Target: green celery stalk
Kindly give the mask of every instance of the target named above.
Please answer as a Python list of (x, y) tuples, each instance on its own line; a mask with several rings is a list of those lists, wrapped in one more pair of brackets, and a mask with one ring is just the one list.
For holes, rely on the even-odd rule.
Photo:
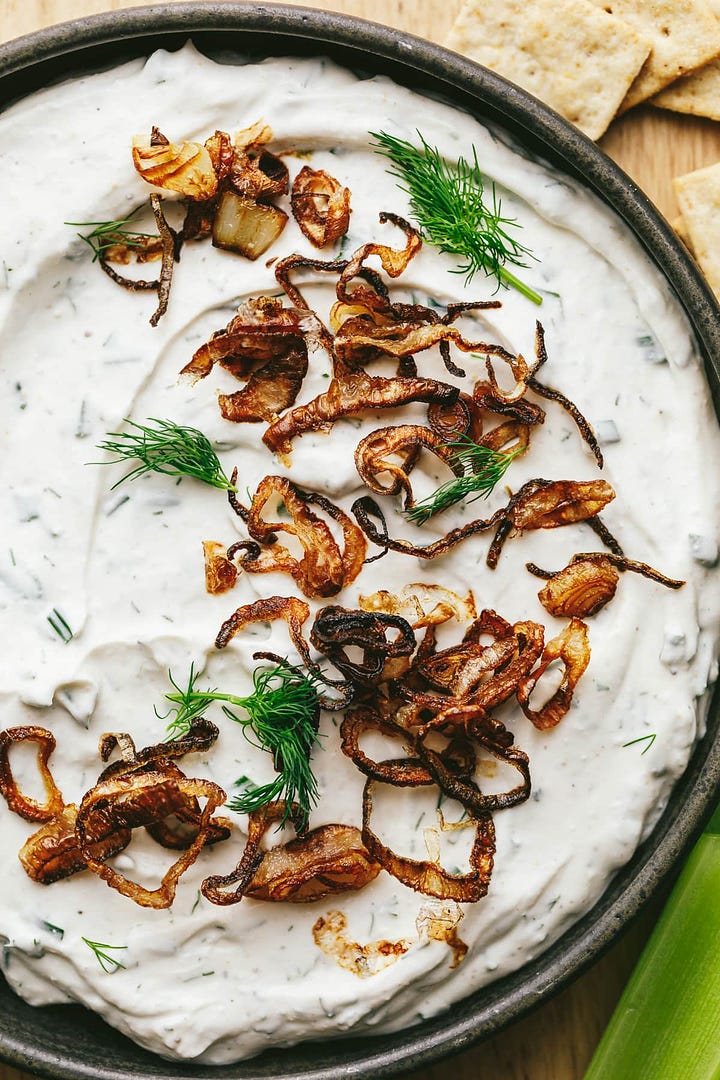
[(657, 925), (618, 1004), (586, 1074), (584, 1080), (720, 1080), (720, 805), (702, 836), (695, 845)]

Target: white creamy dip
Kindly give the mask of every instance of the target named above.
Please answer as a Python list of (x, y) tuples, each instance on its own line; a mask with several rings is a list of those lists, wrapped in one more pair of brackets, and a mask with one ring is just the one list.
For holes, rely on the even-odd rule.
[[(366, 416), (296, 440), (288, 470), (260, 442), (264, 425), (233, 425), (220, 418), (215, 395), (240, 385), (219, 368), (195, 387), (176, 377), (193, 353), (249, 297), (278, 292), (272, 269), (200, 243), (187, 245), (176, 269), (168, 313), (154, 329), (148, 323), (156, 295), (125, 292), (102, 274), (67, 222), (122, 218), (150, 194), (129, 160), (132, 136), (157, 124), (172, 140), (204, 139), (217, 128), (232, 132), (263, 117), (275, 131), (272, 149), (310, 151), (310, 165), (329, 171), (353, 192), (347, 252), (371, 239), (401, 247), (398, 230), (378, 223), (379, 210), (407, 213), (406, 200), (369, 146), (368, 128), (413, 140), (416, 128), (450, 160), (476, 149), (482, 170), (499, 185), (505, 212), (522, 223), (521, 239), (538, 258), (521, 275), (545, 297), (540, 310), (515, 292), (501, 291), (502, 307), (464, 323), (474, 334), (532, 358), (536, 316), (545, 324), (549, 358), (543, 377), (577, 403), (606, 444), (602, 475), (568, 415), (552, 403), (527, 455), (513, 463), (505, 481), (516, 491), (526, 479), (608, 479), (618, 494), (602, 516), (629, 555), (688, 582), (679, 593), (625, 573), (615, 599), (588, 623), (592, 656), (569, 713), (553, 731), (537, 732), (513, 701), (497, 712), (530, 758), (534, 794), (524, 805), (496, 814), (497, 854), (488, 897), (466, 908), (458, 932), (471, 948), (456, 971), (445, 943), (420, 939), (415, 923), (426, 900), (382, 872), (366, 889), (303, 906), (244, 901), (221, 909), (200, 898), (199, 885), (209, 873), (229, 873), (243, 848), (246, 818), (235, 814), (235, 837), (205, 852), (181, 881), (171, 910), (141, 909), (87, 872), (45, 888), (27, 878), (16, 855), (34, 828), (0, 804), (0, 921), (5, 976), (29, 1003), (81, 1001), (143, 1046), (169, 1057), (225, 1063), (276, 1045), (349, 1031), (397, 1029), (417, 1022), (537, 956), (594, 903), (658, 818), (703, 726), (702, 695), (716, 671), (719, 594), (715, 560), (720, 485), (718, 428), (688, 324), (661, 276), (613, 213), (580, 187), (511, 149), (468, 116), (378, 78), (364, 81), (324, 60), (272, 60), (249, 66), (215, 65), (189, 47), (35, 94), (1, 117), (3, 235), (0, 295), (2, 319), (0, 621), (3, 645), (0, 725), (48, 726), (58, 738), (51, 766), (67, 802), (79, 802), (99, 773), (98, 738), (105, 731), (129, 731), (141, 747), (164, 738), (163, 705), (170, 670), (181, 680), (194, 660), (202, 684), (248, 692), (258, 647), (292, 656), (284, 623), (253, 627), (219, 654), (212, 646), (219, 627), (235, 608), (260, 596), (298, 594), (287, 575), (241, 575), (233, 592), (209, 597), (204, 588), (201, 540), (229, 543), (245, 534), (220, 491), (155, 475), (110, 491), (123, 466), (96, 467), (98, 442), (127, 418), (167, 417), (200, 428), (218, 445), (226, 472), (239, 465), (241, 493), (272, 472), (324, 493), (346, 509), (363, 490), (352, 457), (359, 439), (377, 426), (424, 417), (424, 406)], [(495, 573), (485, 567), (488, 537), (476, 535), (433, 563), (392, 553), (368, 567), (335, 601), (356, 608), (359, 595), (418, 581), (444, 584), (513, 621), (530, 618), (545, 625), (548, 640), (564, 625), (541, 608), (526, 561), (558, 569), (577, 551), (599, 550), (587, 525), (528, 533), (507, 543)], [(340, 752), (335, 720), (327, 714), (313, 762), (322, 796), (310, 822), (360, 824), (363, 776)], [(238, 776), (270, 781), (273, 765), (216, 707), (207, 713), (222, 729), (214, 749), (181, 762), (188, 775), (205, 776), (230, 791)], [(340, 967), (313, 943), (312, 924), (331, 909), (343, 911), (352, 941), (410, 941), (398, 961), (366, 979)], [(426, 247), (392, 288), (393, 295), (422, 303), (491, 298), (494, 282), (479, 276), (465, 288), (452, 259)], [(375, 824), (395, 850), (426, 859), (425, 828), (437, 828), (436, 794), (420, 789), (377, 794)], [(427, 542), (507, 500), (499, 489), (488, 502), (457, 507), (415, 532), (385, 498), (391, 533)], [(116, 864), (145, 885), (157, 882), (171, 854), (138, 835)], [(471, 832), (442, 833), (443, 865), (466, 867)], [(315, 352), (298, 401), (308, 401), (327, 386), (329, 357)], [(316, 254), (291, 220), (270, 255)], [(82, 938), (115, 946), (124, 968), (106, 974)], [(22, 784), (37, 789), (35, 755), (16, 750), (12, 760)], [(334, 298), (327, 279), (307, 287), (306, 296), (322, 313)], [(450, 381), (437, 354), (422, 354), (421, 373)], [(516, 775), (501, 768), (482, 783), (497, 791), (514, 785)], [(66, 645), (47, 623), (56, 610), (75, 635)], [(469, 379), (483, 377), (483, 361), (463, 356)], [(292, 177), (309, 159), (287, 156)]]

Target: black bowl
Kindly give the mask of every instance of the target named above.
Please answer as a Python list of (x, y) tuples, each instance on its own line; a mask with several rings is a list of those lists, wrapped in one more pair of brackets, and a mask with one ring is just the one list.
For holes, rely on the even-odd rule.
[[(230, 53), (256, 56), (322, 53), (355, 70), (384, 74), (422, 93), (438, 96), (508, 131), (518, 143), (584, 183), (622, 218), (672, 285), (697, 334), (717, 409), (720, 401), (720, 311), (709, 289), (668, 226), (638, 188), (609, 158), (563, 119), (523, 91), (460, 56), (402, 32), (346, 16), (281, 5), (221, 3), (182, 3), (122, 11), (74, 21), (34, 34), (0, 48), (0, 107), (55, 80), (106, 68), (157, 48), (178, 48), (190, 35), (201, 51), (227, 59)], [(655, 830), (613, 880), (597, 904), (537, 960), (453, 1006), (451, 1010), (395, 1035), (348, 1038), (265, 1053), (249, 1061), (222, 1067), (184, 1066), (164, 1061), (138, 1048), (85, 1009), (75, 1006), (30, 1008), (0, 980), (0, 1058), (48, 1077), (173, 1080), (184, 1077), (243, 1080), (327, 1080), (394, 1075), (466, 1048), (516, 1019), (557, 992), (592, 963), (662, 885), (666, 885), (711, 812), (720, 784), (720, 704), (715, 694), (706, 731)]]

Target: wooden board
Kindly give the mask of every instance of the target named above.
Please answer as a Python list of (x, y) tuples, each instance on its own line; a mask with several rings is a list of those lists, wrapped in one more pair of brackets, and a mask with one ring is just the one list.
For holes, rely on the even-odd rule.
[[(622, 940), (585, 975), (558, 997), (506, 1031), (453, 1059), (408, 1075), (409, 1080), (479, 1080), (580, 1080), (618, 997), (657, 915), (655, 909), (645, 913)], [(670, 220), (678, 213), (672, 189), (672, 177), (720, 160), (720, 124), (641, 107), (614, 123), (600, 145), (634, 178)], [(360, 16), (442, 42), (461, 4), (459, 0), (316, 0), (315, 7)], [(5, 0), (0, 10), (0, 40), (4, 41), (54, 23), (104, 11), (140, 6), (144, 0)], [(0, 1064), (0, 1080), (32, 1080), (36, 1078)]]

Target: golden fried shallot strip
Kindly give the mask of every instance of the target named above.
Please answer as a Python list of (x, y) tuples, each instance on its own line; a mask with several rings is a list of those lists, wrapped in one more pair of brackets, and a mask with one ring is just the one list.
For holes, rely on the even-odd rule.
[[(361, 479), (370, 490), (379, 495), (396, 495), (405, 492), (405, 510), (411, 509), (415, 504), (411, 483), (408, 475), (415, 464), (420, 450), (425, 447), (434, 454), (458, 477), (464, 474), (463, 464), (458, 461), (453, 448), (446, 445), (442, 438), (429, 429), (417, 424), (410, 424), (385, 427), (372, 432), (360, 441), (355, 452), (355, 464)], [(386, 473), (390, 480), (381, 483), (378, 477)]]
[[(588, 665), (591, 652), (588, 637), (588, 629), (585, 623), (573, 617), (567, 627), (545, 646), (538, 667), (520, 680), (517, 693), (518, 701), (525, 714), (538, 730), (546, 730), (557, 725), (569, 710), (575, 687)], [(541, 677), (556, 659), (562, 663), (564, 670), (561, 684), (548, 701), (537, 711), (531, 707), (530, 698)]]
[[(224, 906), (239, 902), (245, 896), (259, 900), (276, 901), (311, 902), (330, 894), (361, 889), (378, 875), (380, 867), (369, 856), (362, 843), (360, 831), (352, 826), (329, 824), (299, 835), (288, 843), (263, 851), (260, 844), (270, 825), (284, 817), (285, 803), (277, 802), (262, 807), (248, 816), (248, 839), (240, 863), (230, 874), (212, 876), (204, 880), (201, 887), (204, 896), (213, 903)], [(236, 886), (232, 892), (227, 890), (232, 884)]]
[[(62, 812), (65, 804), (62, 794), (56, 784), (49, 767), (49, 760), (56, 746), (55, 736), (48, 730), (38, 726), (19, 726), (0, 731), (0, 793), (5, 799), (10, 810), (30, 822), (49, 822)], [(9, 758), (11, 747), (24, 742), (31, 742), (37, 744), (37, 764), (46, 795), (45, 801), (41, 802), (21, 792), (14, 777)]]
[[(76, 836), (77, 805), (69, 804), (28, 839), (20, 850), (18, 857), (29, 877), (40, 884), (49, 885), (85, 870), (87, 865)], [(88, 843), (89, 849), (97, 860), (104, 861), (124, 850), (131, 841), (132, 835), (130, 829), (110, 827), (98, 830), (104, 835), (95, 835)]]
[(315, 247), (322, 248), (332, 244), (348, 231), (350, 216), (350, 191), (324, 170), (315, 170), (305, 165), (297, 175), (293, 183), (291, 193), (291, 204), (293, 215), (303, 233)]
[(491, 814), (482, 814), (476, 819), (475, 838), (470, 856), (470, 870), (463, 874), (453, 875), (437, 864), (429, 861), (418, 861), (397, 854), (381, 842), (370, 826), (373, 805), (372, 794), (375, 781), (368, 777), (365, 785), (363, 797), (363, 818), (362, 839), (371, 857), (393, 876), (411, 889), (441, 899), (451, 899), (461, 903), (473, 903), (486, 895), (492, 873), (495, 848), (495, 831)]
[[(115, 775), (100, 781), (84, 796), (77, 815), (75, 830), (81, 853), (87, 867), (109, 885), (141, 906), (159, 909), (171, 907), (179, 879), (196, 859), (207, 840), (214, 811), (226, 802), (226, 793), (217, 785), (207, 780), (195, 779), (154, 771)], [(157, 889), (149, 889), (126, 878), (93, 850), (92, 840), (99, 820), (111, 822), (117, 828), (133, 828), (145, 823), (146, 808), (175, 806), (178, 793), (188, 798), (206, 799), (194, 839), (165, 873)]]
[[(240, 541), (229, 547), (226, 558), (231, 561), (241, 551), (240, 567), (249, 573), (285, 572), (291, 575), (304, 594), (309, 597), (332, 596), (354, 580), (361, 570), (366, 553), (366, 540), (361, 530), (340, 508), (318, 493), (305, 492), (285, 477), (268, 476), (259, 483), (246, 518), (247, 529), (254, 543)], [(266, 505), (279, 496), (289, 517), (272, 523), (262, 517)], [(314, 503), (340, 525), (343, 537), (342, 550), (336, 541), (328, 525), (309, 507)], [(295, 557), (277, 538), (281, 532), (297, 538), (304, 549), (302, 558)]]

